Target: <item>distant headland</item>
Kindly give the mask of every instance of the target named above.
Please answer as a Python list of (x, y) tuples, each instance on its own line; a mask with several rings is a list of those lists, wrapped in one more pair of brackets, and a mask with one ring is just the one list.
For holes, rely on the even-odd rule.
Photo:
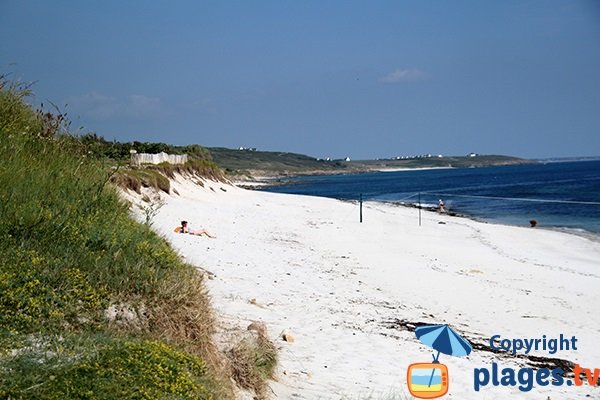
[(411, 169), (436, 168), (462, 168), (496, 166), (535, 163), (536, 161), (516, 157), (501, 155), (484, 155), (473, 153), (462, 156), (450, 156), (426, 154), (422, 155), (364, 160), (317, 158), (302, 154), (287, 152), (261, 151), (254, 148), (245, 148), (233, 149), (218, 147), (206, 148), (215, 163), (230, 175), (259, 177), (264, 176), (279, 177), (303, 175), (340, 174)]

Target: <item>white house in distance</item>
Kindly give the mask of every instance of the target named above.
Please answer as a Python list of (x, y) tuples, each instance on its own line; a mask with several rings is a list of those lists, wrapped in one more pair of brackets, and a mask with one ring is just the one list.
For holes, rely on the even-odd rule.
[(347, 162), (351, 161), (350, 157), (346, 157), (345, 160)]

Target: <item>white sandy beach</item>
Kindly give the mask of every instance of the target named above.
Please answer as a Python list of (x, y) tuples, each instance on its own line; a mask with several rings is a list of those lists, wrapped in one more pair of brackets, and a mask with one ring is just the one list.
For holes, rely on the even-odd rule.
[[(180, 193), (162, 197), (167, 201), (154, 220), (154, 226), (187, 261), (215, 274), (207, 283), (223, 328), (245, 327), (253, 320), (265, 321), (271, 338), (281, 348), (277, 380), (271, 384), (274, 399), (409, 399), (405, 374), (410, 363), (431, 361), (432, 351), (417, 340), (414, 333), (389, 326), (396, 319), (414, 322), (447, 323), (469, 339), (485, 345), (496, 333), (507, 339), (569, 336), (578, 337), (578, 350), (553, 354), (539, 350), (536, 355), (566, 359), (593, 368), (600, 368), (600, 315), (596, 309), (600, 301), (600, 243), (556, 231), (495, 225), (423, 211), (422, 226), (418, 227), (418, 210), (373, 203), (365, 204), (363, 224), (358, 223), (358, 205), (330, 199), (251, 191), (208, 181), (203, 187), (182, 179), (171, 184)], [(473, 392), (473, 368), (488, 367), (494, 360), (503, 367), (521, 365), (525, 361), (476, 349), (466, 359), (442, 355), (439, 360), (449, 367), (450, 389), (447, 399), (529, 399), (600, 398), (600, 389), (587, 387), (535, 387), (531, 392), (520, 392), (517, 387), (485, 386), (479, 393)], [(172, 232), (182, 219), (189, 220), (191, 229), (205, 228), (218, 236), (215, 240)], [(290, 329), (296, 338), (292, 344), (278, 338), (283, 329)]]

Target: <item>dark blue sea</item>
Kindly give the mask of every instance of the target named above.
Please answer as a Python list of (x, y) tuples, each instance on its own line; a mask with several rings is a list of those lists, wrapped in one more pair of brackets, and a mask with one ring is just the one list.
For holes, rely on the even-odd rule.
[(298, 177), (291, 179), (289, 184), (270, 186), (262, 189), (273, 192), (320, 196), (356, 201), (362, 193), (363, 200), (416, 204), (420, 195), (422, 205), (436, 206), (441, 198), (448, 210), (486, 221), (515, 225), (528, 226), (530, 220), (535, 219), (540, 227), (565, 229), (577, 232), (600, 234), (600, 161), (546, 163), (493, 167), (454, 169), (437, 169), (327, 176)]

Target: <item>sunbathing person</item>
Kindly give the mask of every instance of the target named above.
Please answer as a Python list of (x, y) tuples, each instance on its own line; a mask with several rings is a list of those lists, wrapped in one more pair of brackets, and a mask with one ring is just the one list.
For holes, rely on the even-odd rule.
[(193, 235), (204, 236), (211, 238), (216, 238), (216, 236), (211, 235), (208, 231), (204, 229), (200, 230), (192, 230), (188, 228), (188, 222), (186, 221), (181, 221), (181, 229), (178, 231), (181, 233), (185, 233)]

